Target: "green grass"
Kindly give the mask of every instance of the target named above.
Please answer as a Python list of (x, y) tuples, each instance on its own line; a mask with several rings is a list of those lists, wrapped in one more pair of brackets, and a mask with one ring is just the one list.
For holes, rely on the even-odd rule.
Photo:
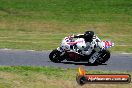
[[(115, 47), (112, 48), (111, 51), (120, 52), (132, 52), (132, 45), (131, 47), (132, 42), (131, 37), (132, 39), (132, 4), (131, 0), (0, 0), (0, 48), (22, 49), (48, 50), (54, 49), (54, 48), (58, 47), (60, 42), (63, 37), (72, 34), (82, 33), (87, 30), (92, 30), (103, 40), (111, 40), (115, 43)], [(121, 45), (127, 45), (125, 46), (119, 46)]]
[[(82, 87), (80, 86), (76, 83), (76, 74), (78, 73), (78, 69), (66, 69), (50, 67), (41, 67), (19, 66), (14, 66), (10, 67), (6, 66), (2, 67), (4, 66), (0, 67), (0, 88), (76, 88), (74, 87), (78, 88)], [(84, 88), (89, 87), (93, 87), (98, 86), (98, 88), (106, 87), (107, 86), (109, 88), (120, 88), (118, 87), (125, 88), (130, 88), (130, 87), (132, 84), (131, 83), (129, 84), (109, 84), (109, 86), (106, 85), (108, 84), (90, 84), (82, 86)], [(112, 74), (118, 73), (116, 74), (122, 73), (126, 73), (132, 75), (132, 73), (130, 72), (121, 72), (107, 71), (103, 71), (89, 70), (85, 73), (90, 74), (107, 74), (114, 73)]]
[(121, 20), (118, 18), (126, 17), (127, 19), (121, 19), (124, 21), (128, 22), (128, 20), (132, 21), (130, 20), (132, 19), (128, 19), (132, 14), (132, 8), (131, 4), (132, 4), (130, 0), (110, 0), (112, 1), (106, 0), (99, 0), (101, 1), (95, 0), (75, 0), (77, 1), (69, 0), (20, 0), (22, 1), (15, 0), (9, 1), (11, 0), (1, 0), (0, 3), (1, 6), (0, 7), (3, 12), (7, 13), (6, 15), (10, 17), (11, 16), (15, 17), (15, 15), (19, 15), (18, 16), (17, 18), (36, 19), (52, 20), (61, 21), (66, 21), (69, 23), (77, 22), (81, 23), (86, 21), (93, 22), (107, 21), (109, 22), (115, 20), (119, 22)]

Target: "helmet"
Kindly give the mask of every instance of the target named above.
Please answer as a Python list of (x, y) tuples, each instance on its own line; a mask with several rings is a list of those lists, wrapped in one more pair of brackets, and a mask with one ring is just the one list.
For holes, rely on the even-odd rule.
[(93, 36), (94, 36), (94, 32), (92, 31), (86, 31), (84, 34), (85, 43), (86, 42), (92, 42)]

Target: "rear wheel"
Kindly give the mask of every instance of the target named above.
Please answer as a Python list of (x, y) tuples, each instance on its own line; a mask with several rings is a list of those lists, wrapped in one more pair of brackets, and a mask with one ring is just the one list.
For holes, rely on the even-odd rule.
[(61, 62), (63, 60), (60, 56), (61, 52), (60, 52), (56, 49), (54, 50), (49, 54), (49, 58), (52, 62), (57, 63)]

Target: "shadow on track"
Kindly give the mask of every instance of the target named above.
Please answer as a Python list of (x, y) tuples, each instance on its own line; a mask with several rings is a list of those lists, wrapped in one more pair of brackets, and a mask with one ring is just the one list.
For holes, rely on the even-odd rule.
[(89, 66), (93, 66), (104, 65), (108, 65), (106, 64), (91, 64), (84, 62), (86, 63), (82, 62), (62, 62), (61, 63), (65, 64), (69, 64), (80, 65)]

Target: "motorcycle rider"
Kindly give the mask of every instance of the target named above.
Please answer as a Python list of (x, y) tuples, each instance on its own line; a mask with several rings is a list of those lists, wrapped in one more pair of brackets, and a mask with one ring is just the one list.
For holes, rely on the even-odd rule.
[(74, 38), (83, 38), (85, 42), (86, 46), (82, 46), (80, 49), (80, 51), (81, 53), (86, 55), (90, 55), (93, 50), (95, 50), (95, 53), (90, 57), (89, 61), (90, 63), (94, 63), (97, 58), (99, 54), (99, 52), (102, 48), (103, 50), (103, 47), (101, 43), (101, 40), (95, 35), (93, 31), (87, 31), (83, 34), (82, 34), (74, 36)]

